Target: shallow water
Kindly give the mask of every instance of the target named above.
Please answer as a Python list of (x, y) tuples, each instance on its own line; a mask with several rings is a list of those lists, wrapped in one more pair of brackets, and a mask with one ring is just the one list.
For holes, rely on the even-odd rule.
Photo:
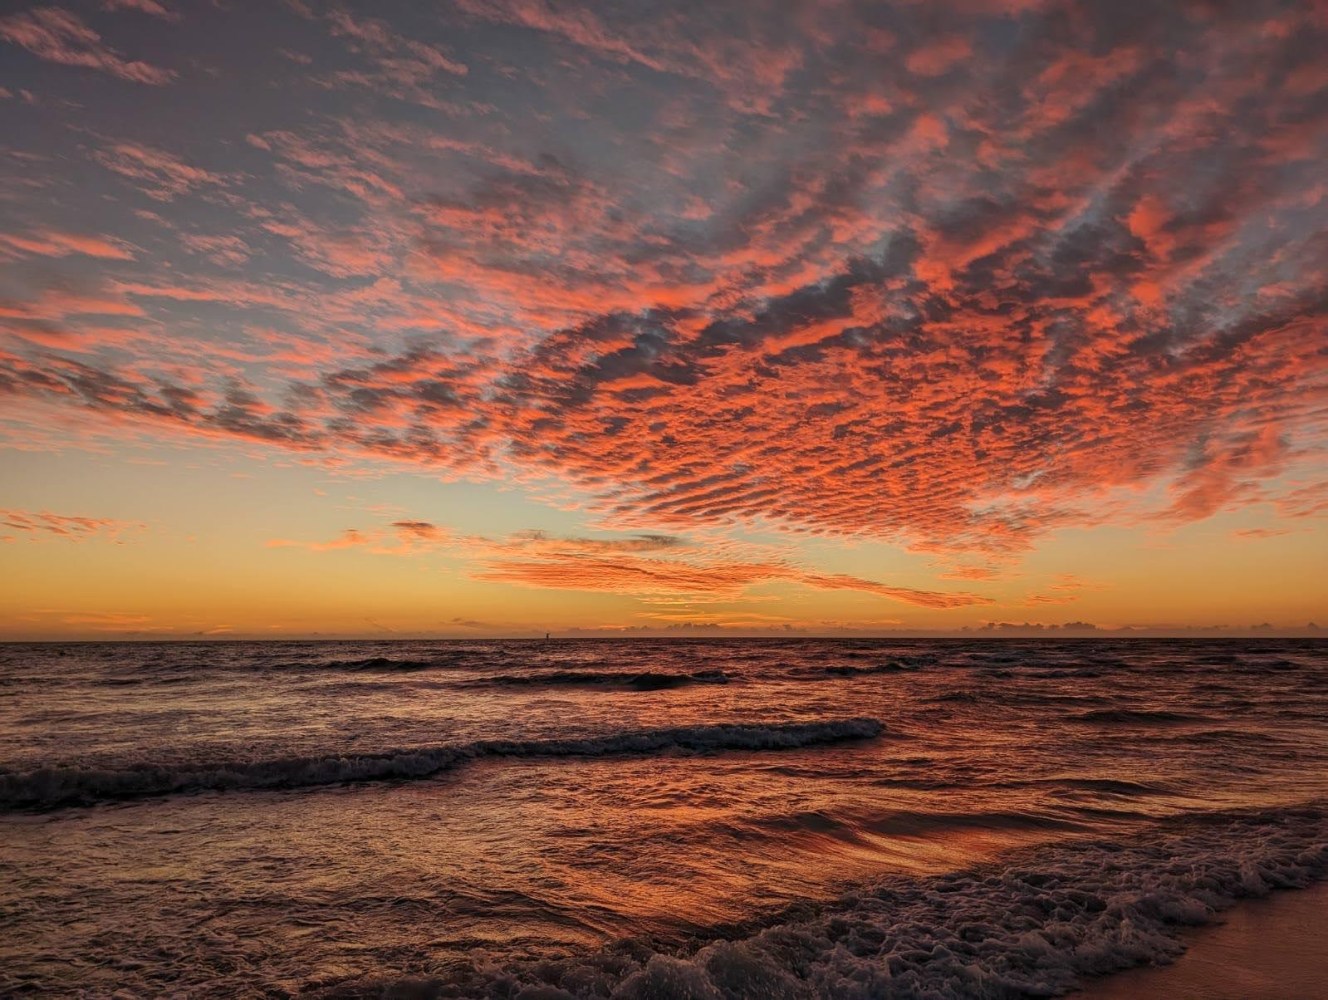
[(1231, 899), (1322, 875), (1328, 827), (1314, 804), (1328, 799), (1328, 642), (983, 641), (593, 641), (0, 645), (0, 993), (255, 996), (307, 993), (513, 996), (538, 986), (546, 995), (799, 995), (1000, 996), (1069, 989), (1077, 977), (1168, 955), (1176, 921), (1196, 921)]

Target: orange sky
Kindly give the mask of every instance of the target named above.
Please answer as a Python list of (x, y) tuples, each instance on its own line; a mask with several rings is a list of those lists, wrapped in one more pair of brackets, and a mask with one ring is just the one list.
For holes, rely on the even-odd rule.
[(1321, 164), (1328, 158), (1328, 21), (1320, 4), (1164, 5), (1123, 18), (1112, 4), (774, 2), (599, 7), (512, 0), (404, 8), (288, 4), (239, 10), (127, 0), (17, 9), (0, 16), (0, 512), (0, 638), (244, 635), (488, 635), (586, 631), (949, 631), (1015, 624), (1168, 630), (1328, 627), (1328, 205)]

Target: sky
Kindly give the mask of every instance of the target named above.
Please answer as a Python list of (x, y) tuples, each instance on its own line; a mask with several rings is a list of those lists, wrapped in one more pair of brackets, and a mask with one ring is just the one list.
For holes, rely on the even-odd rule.
[(1323, 3), (757, 0), (688, 2), (99, 0), (0, 7), (0, 638), (1022, 633), (1290, 631), (1328, 625), (1328, 10)]

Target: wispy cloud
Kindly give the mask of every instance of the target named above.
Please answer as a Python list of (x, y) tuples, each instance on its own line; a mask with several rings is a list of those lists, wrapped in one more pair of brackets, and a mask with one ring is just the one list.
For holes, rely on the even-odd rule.
[(351, 549), (362, 549), (377, 555), (413, 556), (450, 544), (452, 535), (446, 530), (426, 521), (411, 520), (393, 522), (389, 527), (365, 531), (353, 528), (346, 529), (337, 537), (329, 541), (305, 542), (283, 539), (274, 539), (267, 542), (268, 548), (301, 548), (316, 552), (324, 552)]
[(134, 255), (129, 247), (122, 241), (108, 237), (63, 232), (49, 229), (39, 229), (25, 234), (13, 233), (0, 234), (0, 260), (9, 255), (24, 256), (65, 257), (74, 253), (101, 259), (118, 260), (132, 260)]
[(48, 511), (0, 510), (0, 542), (58, 540), (78, 542), (97, 537), (116, 542), (122, 541), (124, 536), (147, 530), (143, 523), (107, 518), (56, 514)]
[(180, 14), (176, 10), (161, 3), (156, 0), (103, 0), (102, 7), (107, 10), (126, 10), (146, 14), (167, 20), (180, 20)]
[[(334, 540), (319, 542), (269, 541), (272, 548), (298, 547), (318, 552), (357, 548), (385, 555), (416, 555), (429, 550), (444, 550), (473, 564), (472, 578), (538, 588), (627, 594), (654, 600), (691, 602), (696, 599), (744, 599), (747, 588), (769, 583), (789, 583), (822, 590), (851, 590), (922, 607), (942, 609), (994, 603), (988, 598), (965, 592), (940, 592), (897, 586), (841, 574), (819, 574), (782, 559), (751, 560), (711, 550), (671, 535), (645, 534), (611, 538), (559, 537), (540, 531), (524, 531), (502, 538), (459, 536), (425, 521), (397, 521), (385, 529), (347, 529)], [(698, 613), (688, 610), (682, 616), (695, 619)], [(659, 611), (659, 617), (676, 617)]]
[(160, 149), (129, 142), (113, 142), (96, 152), (95, 158), (107, 169), (135, 183), (143, 193), (156, 200), (167, 201), (206, 185), (216, 185), (225, 182), (221, 175), (186, 162), (178, 156)]
[(0, 39), (22, 47), (41, 59), (65, 65), (95, 69), (132, 82), (154, 85), (166, 84), (174, 78), (174, 72), (142, 61), (128, 59), (104, 43), (100, 35), (74, 14), (59, 7), (41, 7), (0, 18)]

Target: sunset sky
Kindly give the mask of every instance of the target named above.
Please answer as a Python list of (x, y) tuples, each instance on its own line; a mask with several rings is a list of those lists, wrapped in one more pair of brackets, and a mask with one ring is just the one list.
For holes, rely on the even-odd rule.
[(744, 632), (877, 633), (1087, 624), (1164, 630), (1328, 627), (1328, 4), (1316, 3), (755, 0), (683, 3), (505, 0), (351, 3), (100, 0), (49, 6), (6, 3), (0, 16), (0, 638), (360, 635), (364, 636)]

